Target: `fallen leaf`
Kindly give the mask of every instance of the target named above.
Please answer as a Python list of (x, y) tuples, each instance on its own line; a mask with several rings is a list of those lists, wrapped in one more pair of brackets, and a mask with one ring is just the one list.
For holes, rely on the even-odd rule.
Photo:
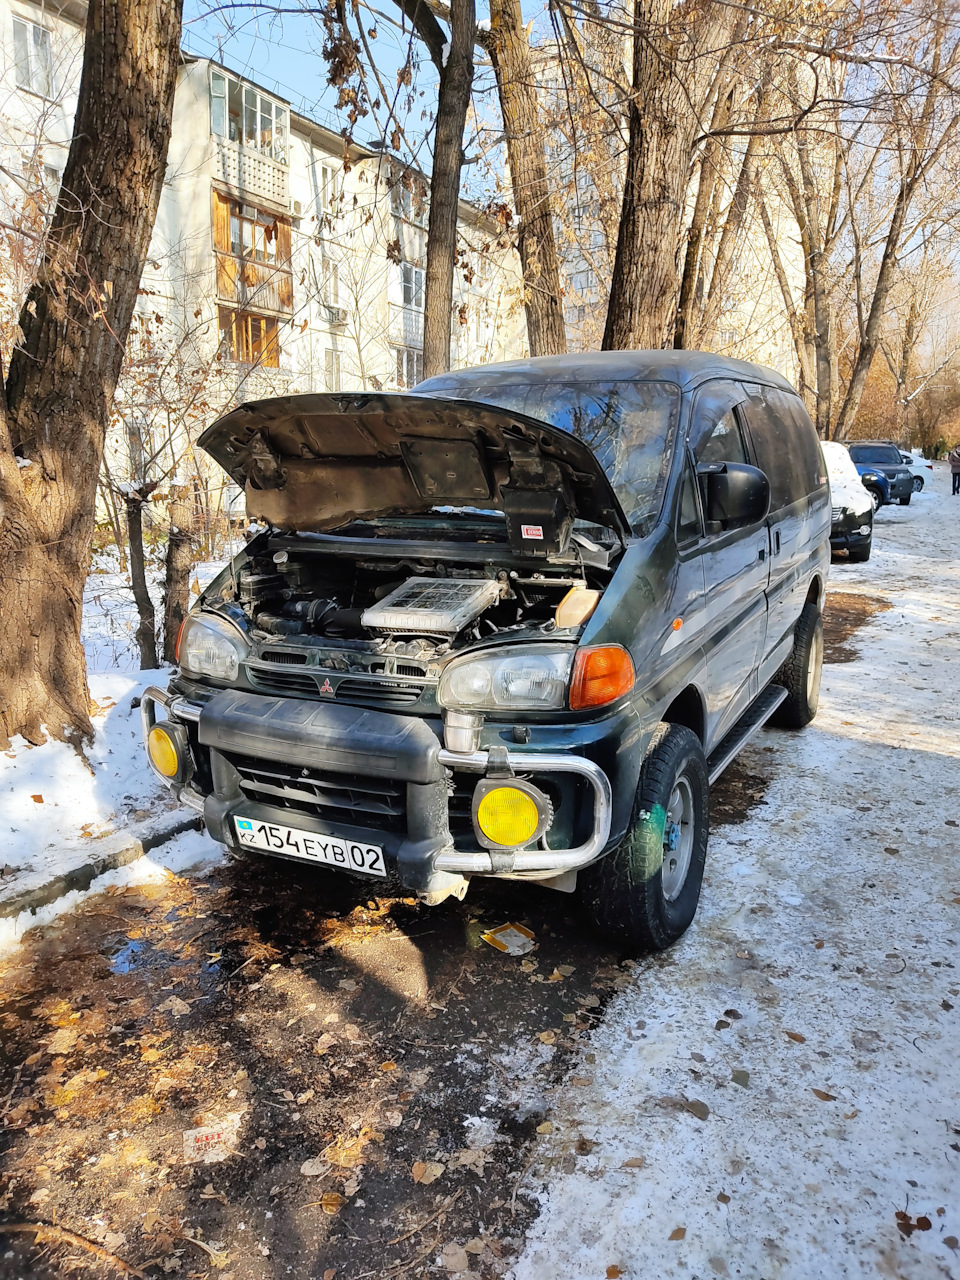
[(266, 1141), (263, 1137), (259, 1137), (255, 1139), (253, 1145), (258, 1149), (262, 1151), (266, 1148)]
[(144, 1051), (141, 1056), (141, 1060), (145, 1063), (152, 1063), (158, 1061), (162, 1054), (154, 1048), (149, 1048)]
[(726, 1204), (730, 1203), (731, 1197), (725, 1193), (721, 1192), (717, 1194), (717, 1199), (719, 1203)]
[(825, 944), (823, 940), (817, 940), (815, 943), (815, 949), (823, 949)]
[(328, 1191), (321, 1198), (320, 1205), (324, 1213), (332, 1216), (338, 1213), (340, 1209), (346, 1201), (345, 1197), (338, 1192)]
[(675, 1228), (670, 1234), (668, 1238), (672, 1241), (679, 1241), (684, 1239), (686, 1234), (686, 1228), (681, 1226)]
[(335, 1280), (336, 1271), (333, 1268), (329, 1268), (324, 1271), (323, 1275), (322, 1280)]
[(482, 1240), (476, 1237), (466, 1243), (464, 1247), (468, 1253), (477, 1254), (481, 1254), (484, 1248), (484, 1244)]
[(340, 989), (347, 991), (355, 991), (359, 985), (354, 979), (341, 979), (338, 985), (339, 985)]
[(593, 1077), (577, 1076), (571, 1078), (570, 1083), (571, 1085), (579, 1087), (586, 1087), (592, 1085), (593, 1081)]
[(380, 1069), (385, 1072), (390, 1072), (396, 1070), (397, 1064), (392, 1061), (386, 1061), (380, 1064)]
[(607, 1280), (616, 1280), (624, 1274), (620, 1267), (616, 1265), (607, 1266), (606, 1273)]
[(42, 794), (36, 794), (31, 796), (31, 799), (36, 803), (41, 804), (45, 803)]
[(444, 1172), (445, 1166), (437, 1162), (416, 1161), (412, 1167), (412, 1175), (415, 1183), (428, 1185), (434, 1181)]
[(957, 1237), (951, 1235), (943, 1238), (943, 1243), (949, 1248), (955, 1252), (960, 1247), (960, 1242)]
[(330, 1170), (330, 1163), (320, 1157), (316, 1157), (303, 1162), (300, 1168), (300, 1172), (303, 1176), (310, 1177), (319, 1176)]
[(548, 1135), (553, 1133), (553, 1125), (550, 1121), (546, 1121), (537, 1126), (537, 1133), (544, 1135)]
[(857, 1117), (859, 1113), (858, 1109), (854, 1109), (852, 1112), (844, 1114), (844, 1119), (851, 1120)]
[(806, 1042), (806, 1037), (798, 1032), (788, 1030), (784, 1033), (793, 1041), (801, 1044)]
[(559, 982), (564, 980), (564, 975), (560, 973), (559, 969), (555, 968), (546, 980), (549, 982)]
[(916, 1225), (919, 1230), (924, 1231), (929, 1231), (932, 1227), (931, 1220), (926, 1216), (919, 1216), (916, 1220)]
[(644, 1157), (638, 1157), (632, 1157), (623, 1162), (621, 1167), (624, 1168), (638, 1169), (644, 1167), (645, 1163)]
[(601, 1002), (599, 996), (588, 994), (581, 999), (580, 1003), (587, 1008), (595, 1008), (599, 1007)]
[(749, 1088), (749, 1073), (745, 1070), (740, 1069), (732, 1071), (732, 1082), (744, 1088)]
[(389, 1109), (383, 1112), (383, 1123), (389, 1127), (398, 1127), (402, 1124), (403, 1116), (402, 1112), (397, 1109)]
[(836, 1096), (817, 1088), (813, 1088), (812, 1091), (819, 1100), (826, 1101), (832, 1101), (837, 1100)]
[(742, 1019), (742, 1014), (737, 1010), (732, 1008), (724, 1011), (724, 1017), (734, 1021)]
[(157, 1012), (168, 1012), (174, 1017), (179, 1017), (184, 1016), (190, 1013), (190, 1007), (188, 1003), (176, 996), (171, 996), (157, 1007)]
[(719, 1019), (715, 1024), (715, 1030), (721, 1030), (726, 1029), (730, 1027), (730, 1022), (724, 1019)]
[(326, 1031), (318, 1040), (315, 1046), (315, 1052), (320, 1055), (326, 1054), (330, 1048), (338, 1042), (338, 1038), (332, 1033)]
[(688, 1111), (693, 1114), (698, 1118), (704, 1121), (708, 1118), (710, 1114), (709, 1107), (704, 1102), (697, 1100), (693, 1100), (681, 1099), (682, 1106)]
[(453, 1273), (465, 1271), (469, 1268), (469, 1258), (463, 1246), (458, 1243), (450, 1242), (444, 1246), (441, 1252), (441, 1261), (446, 1270)]
[(544, 1045), (553, 1045), (557, 1038), (556, 1033), (553, 1029), (549, 1029), (538, 1034), (538, 1038)]
[(578, 1139), (575, 1146), (576, 1153), (579, 1155), (589, 1155), (599, 1144), (595, 1141), (589, 1140), (581, 1136)]

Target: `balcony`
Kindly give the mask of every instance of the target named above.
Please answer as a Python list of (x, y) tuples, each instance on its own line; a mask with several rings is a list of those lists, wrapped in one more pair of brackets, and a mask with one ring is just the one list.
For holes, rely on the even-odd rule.
[(406, 347), (423, 348), (423, 310), (394, 303), (389, 303), (388, 338), (390, 342)]
[(290, 314), (293, 309), (293, 277), (289, 266), (280, 266), (216, 251), (217, 294), (219, 301), (246, 310)]
[(244, 195), (265, 200), (273, 205), (290, 209), (288, 171), (285, 165), (260, 151), (225, 139), (215, 138), (216, 176), (234, 191)]

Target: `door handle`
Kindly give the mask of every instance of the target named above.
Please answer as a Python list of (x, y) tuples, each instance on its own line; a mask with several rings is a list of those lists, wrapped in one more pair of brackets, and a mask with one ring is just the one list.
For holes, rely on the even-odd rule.
[(761, 544), (759, 548), (758, 556), (759, 562), (764, 562), (766, 558), (767, 553), (767, 549), (765, 544)]
[(776, 530), (774, 534), (774, 552), (779, 555), (781, 548), (781, 534), (779, 530)]

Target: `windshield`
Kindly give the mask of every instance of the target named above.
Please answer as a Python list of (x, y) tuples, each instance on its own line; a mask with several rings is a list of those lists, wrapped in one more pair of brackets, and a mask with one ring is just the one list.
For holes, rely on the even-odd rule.
[(652, 381), (554, 382), (537, 384), (499, 380), (487, 384), (454, 377), (444, 383), (443, 392), (527, 415), (571, 433), (590, 447), (607, 475), (632, 529), (643, 535), (658, 516), (675, 444), (681, 392), (674, 384)]
[(864, 445), (862, 446), (851, 446), (850, 453), (855, 462), (862, 464), (902, 464), (899, 450), (892, 446), (876, 445)]

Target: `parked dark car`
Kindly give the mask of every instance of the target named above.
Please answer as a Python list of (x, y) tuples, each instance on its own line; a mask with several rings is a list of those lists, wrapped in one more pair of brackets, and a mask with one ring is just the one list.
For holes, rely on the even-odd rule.
[(247, 403), (211, 425), (199, 442), (245, 490), (248, 514), (266, 527), (202, 594), (184, 624), (170, 689), (149, 688), (142, 701), (151, 765), (229, 846), (336, 867), (434, 903), (464, 895), (472, 876), (498, 876), (577, 891), (588, 916), (617, 946), (662, 950), (684, 933), (696, 912), (707, 846), (709, 786), (763, 723), (804, 726), (817, 710), (822, 653), (821, 608), (829, 559), (830, 502), (816, 433), (797, 393), (770, 370), (705, 354), (674, 351), (595, 354), (514, 362), (434, 378), (408, 394), (316, 394)]
[(889, 494), (885, 501), (890, 502), (897, 501), (902, 505), (909, 505), (913, 492), (913, 475), (909, 468), (904, 465), (898, 446), (888, 442), (865, 442), (857, 441), (848, 445), (850, 456), (859, 469), (866, 468), (884, 476), (888, 482)]

